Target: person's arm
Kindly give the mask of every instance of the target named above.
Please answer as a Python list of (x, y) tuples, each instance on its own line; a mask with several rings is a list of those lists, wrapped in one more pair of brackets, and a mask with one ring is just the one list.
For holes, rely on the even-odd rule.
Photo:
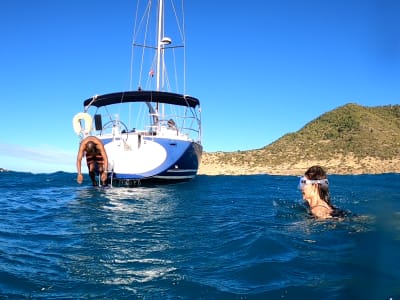
[(77, 181), (80, 185), (83, 181), (83, 176), (81, 172), (81, 162), (83, 157), (84, 151), (84, 143), (80, 143), (82, 144), (80, 145), (77, 157), (76, 166), (78, 175), (77, 176)]

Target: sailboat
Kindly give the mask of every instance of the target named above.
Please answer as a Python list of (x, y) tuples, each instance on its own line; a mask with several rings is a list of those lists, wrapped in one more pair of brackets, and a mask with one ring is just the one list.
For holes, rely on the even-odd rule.
[[(179, 23), (171, 33), (177, 35), (179, 42), (175, 44), (166, 29), (167, 18), (178, 20), (174, 4), (172, 7), (173, 13), (165, 14), (164, 0), (149, 1), (140, 13), (138, 4), (137, 15), (142, 15), (135, 24), (132, 47), (131, 78), (130, 88), (125, 91), (93, 96), (83, 101), (83, 111), (76, 114), (73, 118), (73, 128), (81, 140), (88, 136), (95, 136), (102, 141), (108, 157), (108, 183), (115, 186), (132, 186), (146, 182), (171, 183), (192, 180), (197, 174), (202, 154), (201, 133), (201, 117), (200, 100), (185, 93), (186, 83), (184, 78), (186, 63), (176, 63), (178, 57), (185, 60), (185, 49), (184, 26)], [(169, 57), (174, 63), (172, 69), (175, 76), (169, 78)], [(183, 81), (177, 75), (180, 69), (183, 74)], [(151, 26), (155, 27), (154, 34), (149, 28)], [(136, 62), (135, 57), (140, 57), (140, 63)], [(132, 86), (134, 81), (138, 81), (133, 90)]]

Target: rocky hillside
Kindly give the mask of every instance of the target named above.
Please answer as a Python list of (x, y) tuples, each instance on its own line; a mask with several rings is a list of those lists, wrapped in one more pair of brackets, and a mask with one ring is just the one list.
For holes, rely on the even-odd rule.
[(247, 151), (204, 153), (199, 172), (201, 174), (258, 174), (262, 173), (273, 174), (282, 174), (301, 175), (310, 165), (319, 164), (325, 166), (329, 173), (343, 174), (380, 173), (395, 172), (400, 174), (400, 105), (372, 107), (366, 107), (355, 104), (348, 104), (324, 114), (307, 124), (299, 131), (287, 134), (271, 144), (260, 149)]

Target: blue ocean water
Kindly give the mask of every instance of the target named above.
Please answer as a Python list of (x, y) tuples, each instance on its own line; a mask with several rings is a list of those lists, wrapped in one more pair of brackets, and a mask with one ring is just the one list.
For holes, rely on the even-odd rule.
[(0, 299), (269, 299), (400, 299), (400, 174), (344, 176), (335, 175), (329, 176), (333, 203), (350, 213), (344, 220), (317, 221), (309, 216), (297, 188), (298, 178), (294, 176), (199, 176), (191, 182), (163, 186), (101, 189), (75, 183), (75, 173), (33, 174), (8, 172), (0, 174)]

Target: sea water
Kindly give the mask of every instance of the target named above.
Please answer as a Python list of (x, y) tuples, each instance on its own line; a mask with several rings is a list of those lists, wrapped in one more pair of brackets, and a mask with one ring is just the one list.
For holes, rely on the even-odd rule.
[(298, 177), (261, 175), (253, 176), (199, 176), (190, 182), (172, 185), (101, 189), (90, 187), (88, 175), (83, 185), (76, 184), (76, 174), (65, 173), (39, 174), (5, 172), (0, 174), (0, 299), (278, 299), (400, 299), (400, 174), (344, 176), (330, 175), (330, 186), (333, 204), (349, 213), (343, 220), (318, 221), (310, 216), (297, 188)]

